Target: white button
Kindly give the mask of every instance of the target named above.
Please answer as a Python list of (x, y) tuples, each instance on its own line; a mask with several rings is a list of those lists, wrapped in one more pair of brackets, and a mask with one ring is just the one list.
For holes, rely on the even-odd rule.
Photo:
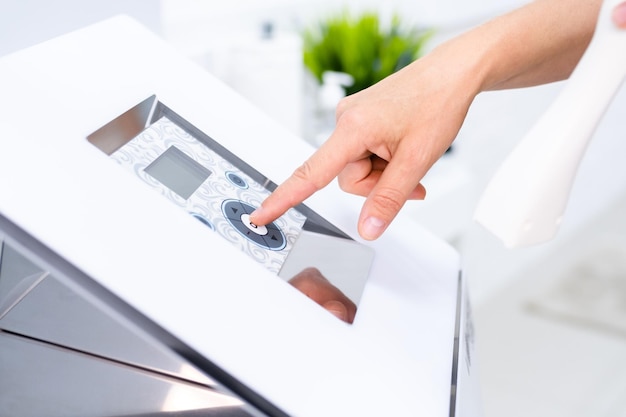
[(250, 222), (250, 216), (247, 214), (242, 214), (241, 219), (242, 223), (250, 230), (259, 235), (263, 236), (267, 234), (268, 232), (267, 228), (264, 226), (257, 226)]

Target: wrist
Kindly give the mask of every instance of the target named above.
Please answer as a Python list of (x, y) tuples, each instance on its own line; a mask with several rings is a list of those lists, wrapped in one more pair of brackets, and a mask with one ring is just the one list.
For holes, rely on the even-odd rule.
[[(473, 54), (474, 69), (481, 79), (479, 91), (526, 87), (558, 81), (568, 78), (589, 43), (594, 30), (601, 0), (537, 0), (491, 21), (466, 33), (463, 40), (470, 49), (473, 44)], [(563, 24), (564, 19), (568, 24)]]
[(491, 63), (490, 52), (485, 46), (485, 42), (480, 39), (476, 30), (472, 30), (437, 46), (428, 56), (428, 65), (432, 65), (439, 76), (447, 78), (448, 83), (453, 83), (455, 88), (465, 95), (470, 101), (481, 92), (489, 88), (491, 82), (493, 67)]

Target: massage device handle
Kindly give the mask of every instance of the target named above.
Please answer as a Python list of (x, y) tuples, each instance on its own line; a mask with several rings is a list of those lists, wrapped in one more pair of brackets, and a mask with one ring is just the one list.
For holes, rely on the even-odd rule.
[(626, 30), (621, 30), (614, 25), (612, 19), (612, 10), (622, 0), (605, 0), (600, 11), (597, 26), (591, 42), (580, 61), (554, 102), (506, 159), (488, 185), (478, 204), (475, 214), (475, 220), (500, 239), (508, 247), (527, 246), (547, 241), (554, 237), (560, 224), (580, 161), (599, 122), (626, 75)]

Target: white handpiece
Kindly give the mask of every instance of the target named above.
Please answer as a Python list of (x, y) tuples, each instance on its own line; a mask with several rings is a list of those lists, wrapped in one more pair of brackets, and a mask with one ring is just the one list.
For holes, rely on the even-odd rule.
[(579, 164), (598, 123), (626, 76), (626, 31), (616, 27), (612, 20), (612, 10), (621, 0), (604, 0), (592, 41), (558, 97), (507, 158), (489, 183), (477, 206), (474, 219), (503, 241), (504, 245), (511, 248), (542, 243), (554, 237), (561, 221)]

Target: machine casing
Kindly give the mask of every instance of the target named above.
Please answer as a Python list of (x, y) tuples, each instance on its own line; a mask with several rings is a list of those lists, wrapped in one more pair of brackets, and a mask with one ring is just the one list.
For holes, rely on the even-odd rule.
[(342, 193), (334, 182), (305, 202), (308, 207), (375, 253), (353, 325), (345, 324), (184, 212), (125, 170), (86, 139), (91, 133), (153, 94), (204, 133), (278, 184), (314, 151), (310, 145), (286, 131), (237, 94), (128, 17), (120, 16), (0, 59), (0, 239), (4, 245), (0, 265), (19, 265), (4, 281), (0, 272), (0, 415), (96, 416), (151, 415), (261, 415), (310, 417), (327, 416), (480, 416), (471, 316), (457, 252), (401, 213), (382, 238), (374, 242), (359, 242), (355, 226), (362, 199)]

